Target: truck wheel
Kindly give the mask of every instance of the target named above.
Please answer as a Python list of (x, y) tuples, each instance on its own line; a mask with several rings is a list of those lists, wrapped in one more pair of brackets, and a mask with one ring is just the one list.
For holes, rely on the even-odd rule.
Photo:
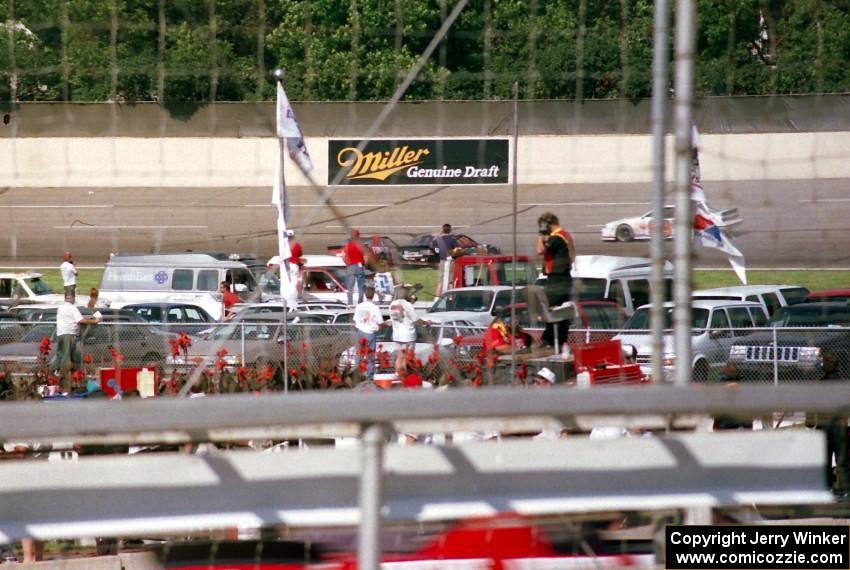
[(634, 233), (631, 227), (627, 225), (623, 224), (618, 227), (615, 233), (617, 241), (622, 242), (631, 242), (634, 238)]

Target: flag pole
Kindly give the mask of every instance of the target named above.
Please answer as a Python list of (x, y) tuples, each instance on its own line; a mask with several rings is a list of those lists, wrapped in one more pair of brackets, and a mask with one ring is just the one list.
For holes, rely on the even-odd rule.
[(290, 296), (292, 285), (289, 278), (289, 252), (286, 219), (288, 212), (288, 202), (286, 192), (284, 160), (286, 148), (286, 138), (282, 136), (282, 122), (285, 112), (283, 100), (280, 94), (284, 93), (282, 83), (284, 73), (282, 69), (276, 69), (274, 73), (277, 90), (276, 113), (276, 136), (278, 144), (277, 173), (273, 190), (272, 203), (276, 205), (277, 222), (278, 252), (280, 263), (279, 276), (282, 305), (283, 353), (283, 374), (284, 394), (288, 394), (288, 354), (289, 346), (287, 303)]

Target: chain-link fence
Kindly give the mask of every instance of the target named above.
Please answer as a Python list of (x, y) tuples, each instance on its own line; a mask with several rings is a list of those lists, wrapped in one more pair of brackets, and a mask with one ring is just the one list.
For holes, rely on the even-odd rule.
[[(463, 325), (465, 336), (458, 334), (458, 325), (451, 324), (417, 327), (418, 341), (406, 349), (392, 340), (391, 326), (379, 330), (374, 350), (359, 339), (352, 324), (284, 323), (272, 320), (222, 323), (188, 333), (185, 325), (156, 325), (128, 322), (83, 326), (73, 353), (67, 356), (51, 322), (21, 323), (5, 329), (4, 344), (0, 345), (0, 373), (7, 398), (25, 398), (36, 393), (72, 392), (101, 387), (106, 371), (148, 369), (157, 375), (156, 393), (162, 394), (297, 390), (353, 388), (370, 379), (370, 363), (374, 363), (373, 378), (381, 388), (400, 384), (409, 375), (435, 386), (463, 386), (524, 384), (543, 367), (555, 372), (558, 383), (573, 383), (577, 372), (572, 354), (611, 338), (622, 341), (622, 355), (600, 357), (600, 362), (582, 365), (618, 365), (636, 362), (647, 377), (651, 370), (651, 338), (647, 331), (571, 329), (567, 352), (539, 349), (536, 343), (540, 330), (530, 329), (532, 344), (488, 356), (483, 350), (485, 329)], [(850, 330), (831, 328), (749, 328), (694, 331), (692, 376), (695, 382), (768, 382), (779, 383), (850, 379)], [(664, 355), (664, 381), (671, 381), (678, 362), (668, 347)], [(405, 350), (406, 358), (398, 359), (400, 350)]]

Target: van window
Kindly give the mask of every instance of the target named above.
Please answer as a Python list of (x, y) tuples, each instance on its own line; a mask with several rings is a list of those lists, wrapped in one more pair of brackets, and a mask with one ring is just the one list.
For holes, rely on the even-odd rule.
[(755, 327), (762, 327), (766, 326), (767, 321), (767, 317), (762, 309), (760, 308), (751, 307), (750, 310), (753, 320)]
[[(751, 302), (761, 303), (762, 301), (759, 297), (758, 295), (750, 295), (745, 298), (746, 301)], [(722, 297), (724, 298), (731, 299), (735, 298), (730, 296), (731, 297)]]
[[(616, 280), (611, 283), (611, 287), (609, 292), (608, 299), (617, 303), (621, 306), (625, 307), (626, 305), (625, 295), (623, 289), (622, 282)], [(633, 308), (637, 309), (637, 306), (633, 306)]]
[(794, 287), (790, 288), (780, 289), (787, 305), (791, 305), (804, 302), (805, 299), (809, 292), (809, 290), (803, 287)]
[[(730, 307), (728, 311), (729, 318), (733, 329), (745, 329), (753, 327), (753, 322), (750, 313), (746, 307)], [(747, 331), (737, 330), (733, 330), (733, 333), (738, 336), (747, 334)]]
[(3, 278), (5, 279), (0, 279), (0, 297), (12, 297), (12, 288), (11, 279)]
[(764, 293), (763, 296), (764, 304), (767, 310), (768, 314), (772, 315), (775, 311), (779, 309), (781, 305), (779, 301), (778, 296), (774, 293)]
[(709, 330), (716, 330), (721, 332), (718, 336), (723, 337), (731, 336), (731, 331), (722, 329), (729, 329), (729, 321), (725, 311), (722, 309), (716, 309), (712, 315)]
[[(224, 280), (228, 281), (234, 285), (234, 289), (237, 293), (241, 292), (254, 291), (256, 287), (253, 275), (248, 269), (232, 269), (227, 271), (227, 278)], [(240, 285), (244, 285), (244, 287), (237, 287)]]
[(572, 296), (573, 300), (604, 300), (607, 283), (606, 279), (596, 278), (573, 278), (573, 289)]
[(627, 282), (628, 286), (633, 308), (637, 308), (638, 307), (650, 303), (650, 288), (649, 281), (644, 279), (628, 280)]
[(219, 274), (218, 270), (201, 270), (198, 272), (197, 285), (197, 290), (204, 291), (217, 291), (219, 282), (218, 278)]
[(175, 290), (192, 290), (193, 286), (193, 270), (185, 269), (174, 269), (172, 276), (172, 288)]

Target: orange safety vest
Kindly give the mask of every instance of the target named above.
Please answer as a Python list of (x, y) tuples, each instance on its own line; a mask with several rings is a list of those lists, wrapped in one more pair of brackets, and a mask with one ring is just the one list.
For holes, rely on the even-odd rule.
[[(554, 264), (554, 259), (551, 253), (550, 254), (547, 250), (544, 254), (544, 273), (548, 274), (552, 273)], [(555, 236), (559, 237), (564, 240), (565, 245), (568, 245), (568, 239), (569, 235), (563, 228), (559, 228), (551, 233), (549, 237)], [(568, 249), (568, 257), (569, 255), (569, 247)]]

